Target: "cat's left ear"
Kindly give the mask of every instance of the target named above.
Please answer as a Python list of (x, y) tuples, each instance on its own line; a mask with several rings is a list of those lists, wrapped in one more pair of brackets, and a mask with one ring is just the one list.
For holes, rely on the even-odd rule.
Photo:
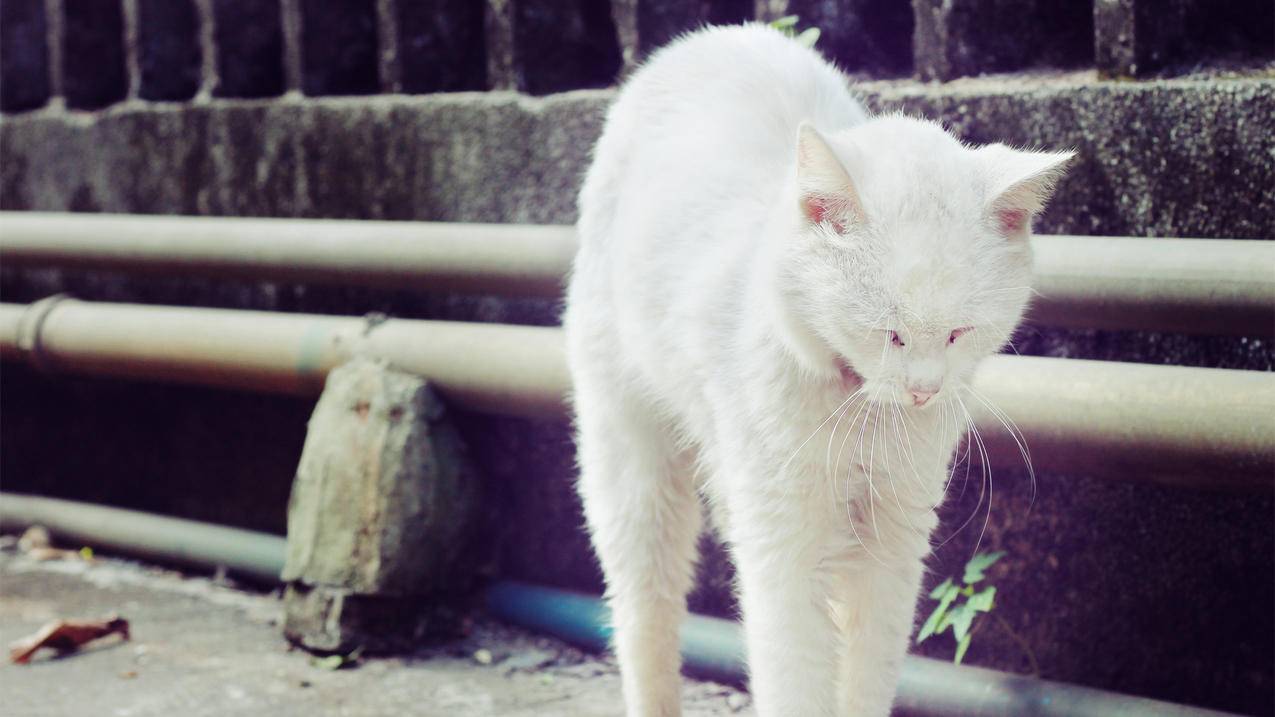
[(797, 154), (797, 174), (800, 210), (807, 221), (815, 225), (826, 224), (841, 234), (852, 223), (863, 221), (864, 215), (860, 199), (850, 175), (822, 135), (811, 124), (803, 122), (798, 129)]
[(1001, 144), (994, 144), (979, 148), (977, 152), (984, 160), (987, 173), (990, 178), (987, 211), (990, 220), (1005, 237), (1025, 236), (1029, 231), (1032, 218), (1045, 206), (1054, 188), (1065, 172), (1066, 165), (1075, 155), (1075, 151), (1047, 152), (1016, 150)]

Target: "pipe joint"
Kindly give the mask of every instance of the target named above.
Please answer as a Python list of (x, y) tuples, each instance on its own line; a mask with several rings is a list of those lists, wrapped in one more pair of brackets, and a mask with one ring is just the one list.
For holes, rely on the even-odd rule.
[(50, 314), (63, 303), (76, 300), (69, 293), (58, 293), (30, 304), (22, 314), (18, 323), (16, 341), (17, 350), (26, 363), (43, 372), (49, 372), (53, 370), (48, 356), (43, 347), (43, 328)]

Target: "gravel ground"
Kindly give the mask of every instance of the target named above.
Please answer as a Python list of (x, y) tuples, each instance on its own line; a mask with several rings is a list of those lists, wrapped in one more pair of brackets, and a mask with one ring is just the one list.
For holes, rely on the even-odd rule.
[[(537, 636), (479, 617), (466, 639), (404, 657), (363, 659), (353, 667), (334, 671), (315, 666), (306, 652), (292, 649), (279, 633), (280, 605), (276, 596), (241, 590), (230, 584), (116, 560), (39, 562), (7, 551), (0, 554), (0, 640), (6, 644), (30, 634), (54, 619), (95, 619), (115, 613), (131, 622), (132, 641), (109, 637), (79, 652), (60, 657), (45, 649), (31, 664), (0, 666), (0, 692), (6, 717), (112, 717), (269, 715), (279, 717), (406, 715), (622, 715), (618, 671), (609, 659), (582, 652), (556, 640)], [(687, 715), (751, 714), (748, 695), (730, 687), (688, 680), (683, 696)]]

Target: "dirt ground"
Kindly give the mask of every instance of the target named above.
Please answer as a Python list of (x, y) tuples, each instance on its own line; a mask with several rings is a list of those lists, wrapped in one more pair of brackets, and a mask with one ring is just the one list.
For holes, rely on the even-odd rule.
[[(123, 717), (268, 715), (280, 717), (415, 715), (569, 715), (606, 716), (623, 714), (617, 669), (609, 658), (586, 654), (563, 643), (479, 618), (467, 639), (406, 657), (363, 659), (351, 668), (332, 670), (317, 666), (307, 653), (290, 648), (278, 630), (281, 608), (278, 597), (239, 589), (230, 584), (116, 560), (38, 562), (24, 555), (0, 551), (0, 642), (6, 644), (35, 632), (48, 621), (66, 618), (98, 618), (115, 613), (131, 622), (132, 641), (110, 636), (82, 651), (60, 657), (44, 649), (31, 664), (0, 666), (0, 711), (7, 717)], [(747, 695), (731, 687), (687, 680), (683, 695), (687, 715), (752, 714)]]

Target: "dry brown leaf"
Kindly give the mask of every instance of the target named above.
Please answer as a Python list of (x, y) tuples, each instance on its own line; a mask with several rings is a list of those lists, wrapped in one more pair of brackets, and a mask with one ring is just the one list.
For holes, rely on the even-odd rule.
[(10, 661), (16, 664), (27, 664), (39, 649), (47, 647), (62, 653), (78, 649), (86, 643), (113, 634), (118, 634), (125, 640), (129, 639), (129, 622), (116, 616), (102, 620), (60, 620), (51, 622), (29, 637), (15, 642), (10, 647)]

